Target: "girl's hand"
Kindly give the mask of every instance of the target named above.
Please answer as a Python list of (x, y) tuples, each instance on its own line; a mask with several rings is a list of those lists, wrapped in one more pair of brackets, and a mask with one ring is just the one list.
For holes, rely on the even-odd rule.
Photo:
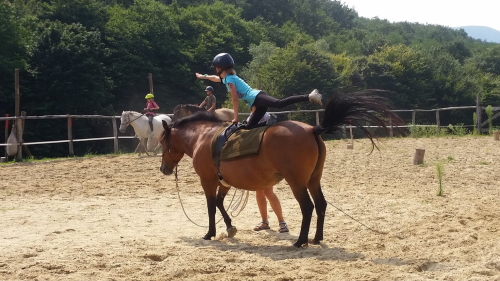
[(238, 118), (234, 118), (232, 121), (232, 123), (237, 124), (238, 122)]
[(204, 77), (205, 76), (199, 73), (195, 73), (196, 78), (199, 79), (203, 79)]
[(147, 108), (144, 108), (144, 110), (147, 110)]

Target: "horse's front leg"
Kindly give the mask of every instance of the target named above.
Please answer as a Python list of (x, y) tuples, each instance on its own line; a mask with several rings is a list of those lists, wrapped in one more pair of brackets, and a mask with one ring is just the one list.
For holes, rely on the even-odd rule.
[(209, 229), (207, 234), (202, 238), (206, 240), (211, 240), (211, 238), (216, 236), (216, 223), (215, 218), (217, 202), (216, 194), (217, 192), (217, 181), (211, 180), (207, 181), (202, 180), (202, 186), (204, 190), (207, 202), (208, 213), (209, 219)]
[(231, 187), (226, 187), (222, 185), (219, 185), (219, 190), (217, 194), (216, 204), (223, 217), (225, 223), (228, 234), (228, 238), (232, 238), (236, 235), (237, 231), (236, 227), (232, 226), (231, 221), (231, 219), (227, 213), (224, 207), (224, 199), (228, 192)]

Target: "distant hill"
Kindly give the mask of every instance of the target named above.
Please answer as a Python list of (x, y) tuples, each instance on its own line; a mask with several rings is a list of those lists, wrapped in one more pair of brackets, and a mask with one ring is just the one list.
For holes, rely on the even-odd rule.
[(497, 30), (489, 27), (483, 26), (463, 26), (461, 27), (456, 28), (459, 29), (464, 29), (467, 34), (471, 37), (475, 39), (479, 39), (484, 40), (490, 42), (500, 43), (500, 31)]

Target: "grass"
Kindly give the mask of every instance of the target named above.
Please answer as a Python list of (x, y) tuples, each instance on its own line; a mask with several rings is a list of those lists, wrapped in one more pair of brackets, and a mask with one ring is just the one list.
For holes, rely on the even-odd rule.
[(409, 125), (408, 129), (410, 133), (407, 137), (418, 138), (426, 138), (437, 137), (452, 136), (463, 137), (473, 135), (479, 135), (474, 128), (472, 132), (465, 127), (463, 123), (460, 123), (454, 126), (449, 124), (448, 128), (439, 128), (435, 125)]
[(451, 161), (455, 160), (454, 159), (454, 157), (450, 155), (448, 156), (447, 157), (448, 162)]
[(438, 180), (438, 185), (437, 196), (443, 196), (444, 192), (443, 191), (443, 187), (442, 180), (444, 172), (444, 167), (442, 163), (440, 162), (438, 162), (435, 164), (436, 168), (436, 173)]

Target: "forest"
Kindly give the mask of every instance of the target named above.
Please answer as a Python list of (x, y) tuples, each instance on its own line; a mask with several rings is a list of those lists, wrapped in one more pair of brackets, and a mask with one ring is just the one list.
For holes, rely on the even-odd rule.
[[(355, 10), (336, 0), (172, 0), (1, 0), (0, 9), (0, 115), (14, 115), (14, 68), (20, 69), (21, 109), (29, 115), (83, 114), (120, 115), (123, 110), (141, 111), (145, 104), (144, 96), (149, 92), (148, 72), (153, 74), (155, 100), (163, 113), (171, 113), (175, 105), (190, 103), (200, 104), (205, 95), (204, 88), (209, 85), (214, 87), (218, 107), (231, 107), (225, 87), (195, 78), (195, 72), (216, 74), (210, 65), (214, 56), (222, 52), (230, 53), (235, 60), (237, 73), (253, 87), (259, 87), (275, 97), (309, 93), (313, 89), (318, 89), (325, 99), (339, 91), (374, 88), (392, 91), (386, 95), (396, 109), (430, 109), (440, 107), (475, 105), (478, 94), (482, 105), (500, 106), (500, 45), (470, 38), (464, 31), (441, 26), (405, 22), (391, 23), (386, 20), (359, 17)], [(66, 120), (51, 121), (26, 121), (25, 141), (36, 141), (66, 139)], [(75, 121), (74, 138), (98, 137), (109, 134), (111, 125), (102, 120)], [(67, 148), (58, 145), (30, 146), (34, 155), (67, 156)], [(472, 123), (472, 112), (451, 112), (441, 118), (442, 123)], [(81, 144), (74, 149), (76, 154), (110, 152), (106, 144)], [(297, 104), (288, 109), (318, 109), (313, 105)], [(314, 116), (297, 116), (296, 120), (311, 121)]]

